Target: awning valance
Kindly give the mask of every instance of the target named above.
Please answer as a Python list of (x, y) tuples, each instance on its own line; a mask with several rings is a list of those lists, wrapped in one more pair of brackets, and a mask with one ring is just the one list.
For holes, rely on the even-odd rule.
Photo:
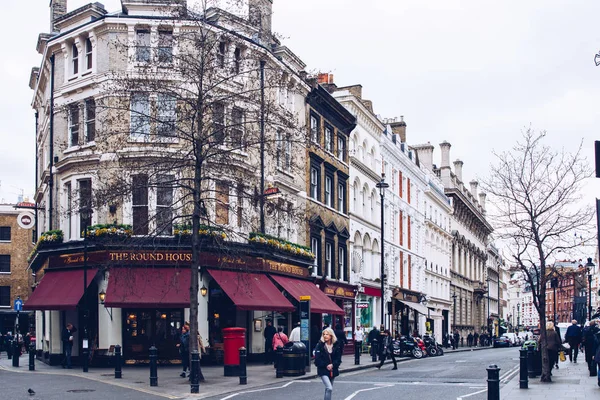
[(208, 272), (219, 285), (227, 295), (234, 303), (238, 309), (245, 310), (260, 310), (269, 311), (292, 312), (296, 310), (295, 306), (291, 304), (275, 286), (265, 274), (209, 269)]
[(334, 302), (310, 281), (302, 280), (293, 278), (274, 275), (270, 276), (292, 296), (297, 300), (300, 300), (300, 296), (311, 296), (310, 307), (313, 313), (344, 315), (344, 311)]
[(189, 308), (190, 304), (191, 269), (187, 267), (181, 268), (125, 267), (121, 268), (114, 268), (110, 270), (105, 303), (105, 307), (132, 308)]
[[(26, 310), (75, 310), (84, 293), (84, 273), (83, 269), (75, 269), (73, 270), (47, 270), (36, 288), (32, 293), (28, 300), (24, 302), (23, 308)], [(87, 289), (93, 280), (97, 272), (97, 268), (87, 268)]]
[(419, 303), (412, 302), (401, 300), (397, 300), (399, 301), (403, 304), (409, 307), (426, 316), (427, 316), (429, 312), (431, 316), (432, 311), (430, 310), (425, 306)]

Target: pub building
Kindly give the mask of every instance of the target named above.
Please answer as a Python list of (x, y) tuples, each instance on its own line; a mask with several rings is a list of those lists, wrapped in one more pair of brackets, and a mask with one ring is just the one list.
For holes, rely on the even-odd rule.
[[(87, 259), (80, 241), (65, 243), (38, 251), (30, 264), (38, 279), (35, 289), (23, 308), (36, 311), (37, 335), (41, 342), (41, 359), (50, 364), (60, 364), (62, 356), (61, 332), (69, 321), (78, 329), (73, 350), (73, 361), (80, 364), (85, 324), (87, 328), (92, 366), (108, 365), (116, 344), (121, 345), (126, 364), (148, 363), (150, 346), (157, 346), (160, 363), (179, 363), (178, 343), (181, 327), (189, 318), (191, 263), (191, 250), (185, 249), (132, 250), (127, 246), (109, 246), (91, 242), (87, 247)], [(235, 251), (228, 251), (227, 256), (212, 252), (203, 253), (199, 284), (199, 332), (207, 349), (207, 356), (203, 356), (202, 363), (221, 362), (223, 354), (223, 328), (240, 327), (246, 329), (245, 339), (249, 360), (262, 360), (265, 349), (263, 333), (268, 319), (289, 332), (297, 320), (300, 296), (311, 296), (312, 341), (318, 340), (323, 321), (344, 323), (353, 309), (353, 302), (349, 300), (351, 291), (329, 285), (322, 291), (308, 271), (310, 262), (257, 250), (250, 245), (234, 243)], [(84, 269), (88, 277), (84, 291)]]

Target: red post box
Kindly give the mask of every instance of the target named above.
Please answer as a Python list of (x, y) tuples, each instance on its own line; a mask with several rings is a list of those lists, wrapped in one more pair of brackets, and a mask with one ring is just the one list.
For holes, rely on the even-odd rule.
[(224, 376), (239, 376), (239, 368), (240, 364), (239, 349), (246, 346), (245, 334), (246, 330), (245, 328), (231, 327), (233, 328), (224, 328), (223, 331), (224, 357)]

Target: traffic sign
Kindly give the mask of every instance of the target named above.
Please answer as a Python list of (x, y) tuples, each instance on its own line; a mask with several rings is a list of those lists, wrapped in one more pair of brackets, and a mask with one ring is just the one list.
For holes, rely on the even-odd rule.
[(19, 298), (18, 298), (14, 300), (14, 310), (17, 311), (22, 311), (23, 303), (23, 301)]

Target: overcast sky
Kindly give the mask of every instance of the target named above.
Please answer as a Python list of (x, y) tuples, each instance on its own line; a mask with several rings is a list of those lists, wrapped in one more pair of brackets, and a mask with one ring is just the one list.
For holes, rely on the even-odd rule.
[[(502, 151), (510, 148), (525, 127), (548, 131), (549, 141), (554, 147), (572, 149), (583, 139), (586, 157), (593, 164), (593, 141), (600, 138), (600, 68), (594, 65), (594, 56), (600, 48), (600, 31), (598, 21), (600, 2), (596, 0), (427, 0), (274, 0), (273, 27), (284, 38), (283, 42), (307, 64), (307, 70), (333, 73), (338, 86), (363, 84), (363, 97), (373, 101), (375, 112), (384, 117), (404, 116), (407, 123), (407, 140), (409, 144), (431, 142), (435, 147), (434, 162), (439, 163), (439, 143), (445, 140), (452, 144), (450, 155), (452, 161), (458, 158), (464, 161), (463, 176), (465, 182), (485, 176), (493, 150)], [(19, 1), (2, 1), (5, 19), (0, 28), (5, 55), (1, 65), (0, 186), (0, 202), (15, 202), (19, 193), (31, 196), (34, 190), (35, 142), (34, 112), (30, 107), (32, 95), (28, 82), (31, 67), (39, 66), (41, 58), (35, 51), (37, 35), (49, 29), (49, 0), (23, 0)], [(109, 13), (120, 9), (120, 0), (103, 0)], [(599, 186), (595, 180), (589, 187), (591, 199), (600, 195)], [(84, 0), (68, 0), (69, 11), (88, 3)]]

